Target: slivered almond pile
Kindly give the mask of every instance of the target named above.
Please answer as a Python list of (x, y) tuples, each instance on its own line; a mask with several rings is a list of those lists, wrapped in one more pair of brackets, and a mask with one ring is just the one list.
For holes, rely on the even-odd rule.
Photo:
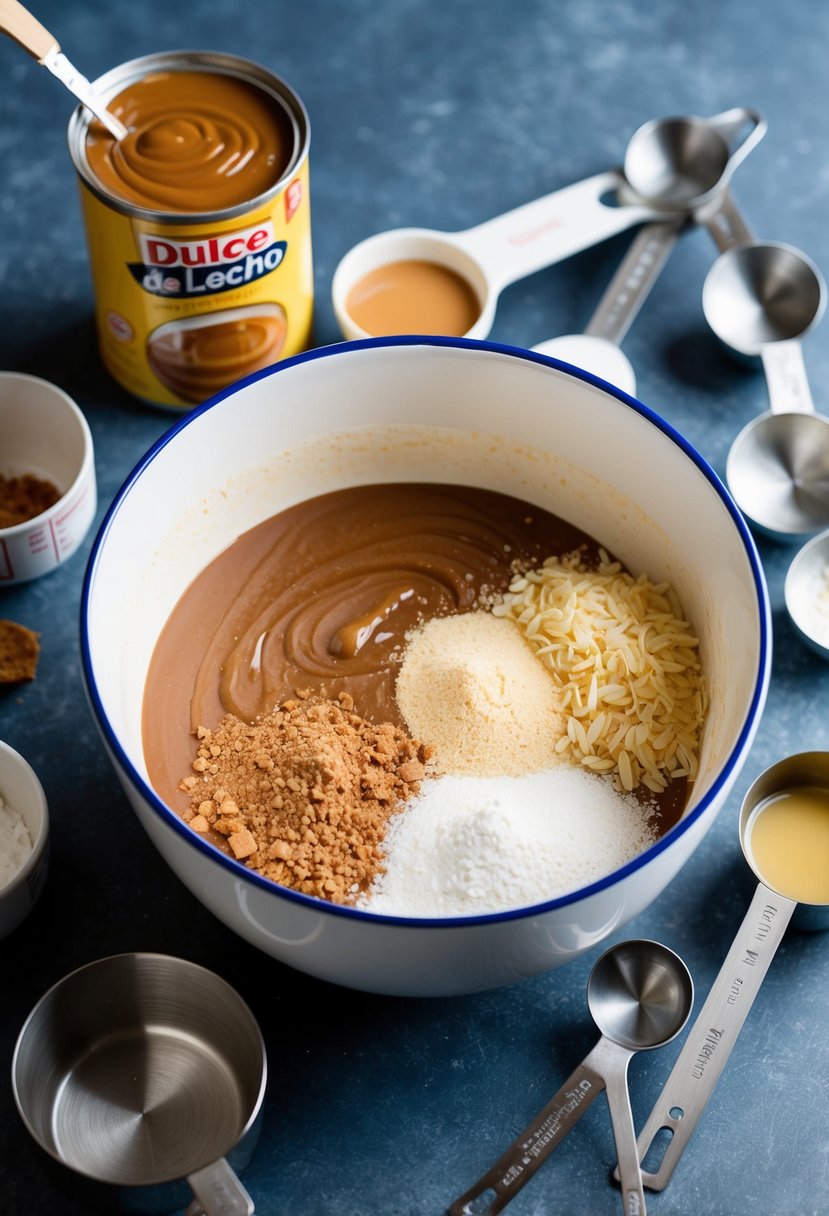
[(635, 579), (601, 549), (598, 568), (588, 570), (580, 553), (550, 558), (539, 568), (514, 579), (501, 604), (492, 607), (494, 614), (512, 618), (555, 677), (568, 727), (556, 746), (593, 772), (612, 773), (622, 790), (631, 791), (640, 784), (657, 793), (665, 788), (670, 778), (685, 776), (693, 781), (697, 771), (697, 754), (706, 701), (696, 637), (691, 632), (671, 587), (665, 583), (654, 585), (644, 574)]

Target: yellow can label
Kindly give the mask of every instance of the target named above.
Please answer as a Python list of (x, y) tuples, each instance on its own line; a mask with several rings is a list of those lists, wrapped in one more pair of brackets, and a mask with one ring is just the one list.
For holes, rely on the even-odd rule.
[(133, 217), (111, 207), (82, 182), (81, 193), (96, 301), (96, 315), (101, 355), (106, 368), (126, 390), (147, 402), (185, 411), (241, 377), (308, 348), (312, 343), (313, 287), (308, 161), (306, 156), (284, 187), (255, 210), (228, 220), (173, 224)]

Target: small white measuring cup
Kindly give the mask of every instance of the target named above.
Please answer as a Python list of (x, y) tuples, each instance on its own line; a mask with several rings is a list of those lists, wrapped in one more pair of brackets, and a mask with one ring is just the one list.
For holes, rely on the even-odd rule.
[(616, 197), (623, 179), (619, 170), (610, 170), (563, 188), (467, 230), (451, 233), (425, 228), (401, 228), (376, 234), (353, 247), (338, 264), (332, 282), (332, 302), (340, 329), (348, 340), (372, 337), (351, 318), (347, 305), (350, 290), (366, 275), (382, 266), (401, 261), (420, 261), (438, 264), (458, 273), (473, 289), (480, 305), (479, 317), (463, 337), (484, 339), (491, 329), (500, 292), (510, 284), (659, 214), (653, 206), (643, 203), (616, 204)]

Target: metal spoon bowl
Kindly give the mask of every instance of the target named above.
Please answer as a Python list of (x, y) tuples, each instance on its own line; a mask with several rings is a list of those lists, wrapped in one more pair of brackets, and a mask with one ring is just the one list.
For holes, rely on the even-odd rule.
[(766, 124), (758, 112), (740, 107), (705, 119), (692, 116), (657, 119), (640, 127), (630, 140), (625, 154), (623, 196), (632, 190), (632, 198), (660, 208), (668, 218), (641, 227), (582, 335), (563, 335), (533, 349), (572, 362), (596, 374), (631, 395), (636, 392), (636, 377), (631, 363), (619, 347), (662, 270), (689, 219), (706, 220), (722, 202), (734, 170), (765, 133)]
[(750, 357), (762, 356), (764, 348), (769, 343), (804, 337), (818, 323), (825, 308), (825, 286), (821, 274), (811, 259), (792, 246), (776, 242), (753, 242), (734, 247), (721, 254), (708, 272), (703, 286), (702, 299), (703, 312), (710, 327), (723, 343), (736, 353)]
[(710, 203), (715, 206), (735, 169), (765, 134), (767, 124), (758, 111), (740, 106), (707, 119), (694, 116), (667, 117), (647, 122), (636, 131), (627, 146), (623, 167), (625, 179), (636, 196), (658, 204), (667, 210), (693, 210), (698, 212)]
[(495, 1216), (527, 1182), (550, 1154), (558, 1146), (601, 1090), (606, 1087), (621, 1177), (624, 1212), (644, 1216), (645, 1204), (627, 1085), (627, 1069), (634, 1052), (660, 1047), (673, 1039), (684, 1027), (693, 1005), (693, 984), (686, 966), (677, 955), (659, 942), (632, 939), (612, 947), (599, 958), (590, 975), (587, 991), (588, 1008), (603, 1037), (535, 1119), (478, 1182), (455, 1201), (448, 1210), (451, 1216)]
[(770, 410), (750, 422), (735, 438), (727, 458), (726, 477), (733, 496), (744, 514), (766, 534), (782, 537), (805, 536), (829, 525), (829, 419), (815, 412), (799, 342), (819, 321), (825, 308), (825, 285), (819, 270), (806, 255), (786, 244), (751, 242), (728, 249), (715, 261), (703, 285), (702, 302), (705, 319), (721, 342), (743, 359), (761, 357), (768, 385)]

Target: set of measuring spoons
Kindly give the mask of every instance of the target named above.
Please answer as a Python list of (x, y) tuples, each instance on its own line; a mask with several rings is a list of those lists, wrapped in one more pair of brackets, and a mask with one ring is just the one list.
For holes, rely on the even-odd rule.
[(770, 407), (740, 430), (727, 457), (726, 480), (739, 509), (762, 534), (787, 541), (825, 531), (794, 564), (786, 595), (788, 613), (807, 642), (829, 659), (829, 623), (820, 637), (810, 627), (815, 571), (829, 571), (829, 419), (814, 409), (800, 343), (822, 318), (827, 293), (821, 272), (805, 254), (788, 244), (755, 240), (728, 190), (736, 169), (766, 133), (765, 119), (754, 109), (738, 107), (707, 118), (690, 116), (656, 119), (638, 128), (627, 145), (622, 168), (588, 178), (458, 234), (420, 228), (397, 229), (377, 234), (355, 246), (339, 263), (332, 282), (333, 307), (345, 338), (374, 337), (355, 320), (348, 308), (355, 286), (381, 268), (403, 263), (428, 263), (446, 268), (461, 278), (477, 299), (477, 315), (461, 337), (484, 338), (490, 332), (500, 292), (509, 284), (637, 225), (641, 226), (583, 333), (555, 337), (531, 349), (582, 367), (633, 396), (636, 390), (636, 373), (620, 345), (684, 229), (705, 224), (721, 252), (705, 279), (702, 295), (703, 315), (722, 345), (739, 358), (763, 363)]
[[(769, 967), (791, 921), (806, 930), (829, 929), (829, 869), (825, 828), (817, 827), (829, 804), (829, 753), (819, 752), (791, 756), (764, 771), (747, 792), (740, 812), (739, 837), (744, 857), (759, 883), (740, 928), (653, 1109), (636, 1139), (627, 1082), (628, 1064), (636, 1052), (665, 1046), (683, 1031), (695, 1000), (692, 978), (682, 959), (661, 943), (647, 940), (624, 941), (608, 949), (592, 968), (587, 987), (588, 1007), (602, 1037), (544, 1108), (481, 1178), (449, 1207), (449, 1216), (494, 1216), (504, 1208), (561, 1143), (600, 1092), (606, 1089), (618, 1163), (614, 1175), (620, 1183), (624, 1216), (645, 1216), (644, 1187), (658, 1192), (667, 1186), (723, 1071)], [(642, 1164), (656, 1146), (659, 1133), (668, 1133), (657, 1168), (647, 1171)]]

